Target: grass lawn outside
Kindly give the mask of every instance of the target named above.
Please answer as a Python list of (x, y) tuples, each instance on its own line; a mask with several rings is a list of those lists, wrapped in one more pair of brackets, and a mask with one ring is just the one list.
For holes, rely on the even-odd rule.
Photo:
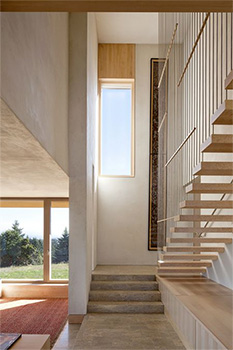
[[(43, 265), (29, 265), (27, 266), (15, 266), (0, 268), (0, 278), (3, 279), (43, 279)], [(69, 270), (68, 263), (61, 263), (57, 264), (51, 264), (51, 269), (52, 279), (68, 279), (69, 274)]]

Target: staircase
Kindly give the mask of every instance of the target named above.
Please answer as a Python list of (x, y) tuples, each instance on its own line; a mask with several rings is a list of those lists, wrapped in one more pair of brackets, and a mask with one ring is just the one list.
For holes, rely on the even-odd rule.
[[(180, 210), (193, 209), (193, 214), (182, 214), (175, 217), (173, 222), (182, 224), (182, 226), (170, 228), (172, 236), (166, 240), (167, 245), (163, 248), (163, 252), (158, 263), (158, 275), (172, 275), (174, 274), (197, 275), (205, 273), (207, 268), (212, 266), (212, 261), (218, 259), (218, 254), (225, 252), (225, 245), (232, 243), (232, 237), (222, 237), (224, 233), (233, 234), (233, 227), (210, 227), (207, 223), (226, 222), (233, 222), (233, 215), (216, 215), (216, 209), (233, 209), (233, 200), (204, 200), (195, 198), (192, 200), (186, 200), (180, 203)], [(217, 161), (201, 161), (193, 170), (193, 175), (198, 176), (229, 176), (233, 175), (233, 162)], [(233, 153), (233, 135), (213, 134), (201, 145), (201, 153)], [(199, 182), (193, 183), (186, 187), (186, 194), (200, 195), (205, 194), (233, 194), (233, 183), (201, 183), (201, 179)], [(212, 125), (233, 125), (233, 100), (226, 100), (217, 110), (211, 119)], [(225, 88), (233, 90), (233, 70), (225, 80)], [(210, 215), (197, 214), (196, 211), (202, 209), (214, 209), (214, 212)], [(177, 237), (178, 234), (186, 234), (193, 233), (193, 237)], [(202, 237), (208, 233), (214, 234), (214, 238), (210, 237)], [(187, 223), (193, 222), (193, 227), (186, 227)]]
[(164, 308), (161, 299), (161, 295), (158, 289), (158, 284), (155, 275), (142, 275), (136, 274), (132, 275), (126, 274), (93, 274), (92, 279), (87, 309), (88, 313), (140, 313), (150, 314), (153, 313), (164, 313)]

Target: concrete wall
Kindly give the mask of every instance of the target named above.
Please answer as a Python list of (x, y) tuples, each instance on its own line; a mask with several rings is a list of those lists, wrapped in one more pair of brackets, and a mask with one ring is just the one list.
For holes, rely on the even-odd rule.
[(136, 45), (136, 69), (135, 92), (135, 178), (111, 178), (99, 177), (98, 184), (98, 264), (131, 264), (135, 265), (146, 264), (157, 264), (157, 252), (153, 251), (148, 251), (148, 202), (149, 180), (149, 141), (150, 119), (150, 59), (154, 57), (163, 57), (165, 47), (156, 45)]
[(15, 13), (1, 13), (1, 96), (6, 103), (29, 130), (59, 165), (68, 173), (68, 149), (67, 126), (68, 76), (68, 14), (64, 13)]
[(97, 38), (94, 14), (70, 13), (69, 29), (70, 49), (69, 72), (69, 158), (70, 180), (70, 242), (69, 246), (70, 258), (69, 295), (69, 314), (85, 314), (88, 298), (92, 267), (95, 267), (95, 258), (92, 252), (95, 252), (96, 216), (95, 217), (96, 207), (96, 185), (95, 173), (92, 168), (95, 168), (95, 137), (97, 94)]

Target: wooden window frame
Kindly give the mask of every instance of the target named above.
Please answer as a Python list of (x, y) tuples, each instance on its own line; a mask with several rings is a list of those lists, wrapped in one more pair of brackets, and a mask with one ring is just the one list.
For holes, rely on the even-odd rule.
[[(43, 208), (44, 220), (43, 241), (44, 239), (43, 256), (43, 279), (2, 279), (2, 283), (31, 283), (44, 284), (42, 283), (51, 284), (68, 284), (69, 280), (67, 279), (60, 279), (56, 280), (51, 278), (51, 208), (69, 208), (69, 198), (43, 198), (38, 197), (36, 198), (12, 198), (0, 197), (0, 207), (5, 208)], [(43, 205), (40, 204), (43, 203)]]
[[(99, 79), (99, 143), (98, 141), (99, 147), (99, 155), (98, 159), (99, 167), (99, 177), (108, 178), (135, 178), (135, 123), (134, 108), (135, 92), (134, 87), (135, 83), (135, 79), (106, 79), (102, 78), (104, 79)], [(119, 88), (129, 87), (131, 90), (131, 175), (106, 175), (102, 174), (101, 163), (102, 165), (101, 153), (102, 155), (102, 135), (101, 131), (102, 119), (102, 112), (101, 114), (102, 108), (101, 104), (102, 98), (102, 86), (112, 88)]]

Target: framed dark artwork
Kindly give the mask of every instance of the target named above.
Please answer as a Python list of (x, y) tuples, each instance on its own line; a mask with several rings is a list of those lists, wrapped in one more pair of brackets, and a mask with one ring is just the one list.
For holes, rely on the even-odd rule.
[[(167, 81), (168, 75), (167, 66), (162, 76), (165, 60), (166, 59), (152, 58), (150, 62), (150, 132), (149, 181), (149, 207), (148, 230), (148, 250), (159, 250), (164, 244), (166, 225), (165, 221), (159, 221), (166, 217), (166, 174), (164, 166), (166, 162), (166, 141), (167, 119)], [(159, 80), (163, 77), (161, 81)]]

